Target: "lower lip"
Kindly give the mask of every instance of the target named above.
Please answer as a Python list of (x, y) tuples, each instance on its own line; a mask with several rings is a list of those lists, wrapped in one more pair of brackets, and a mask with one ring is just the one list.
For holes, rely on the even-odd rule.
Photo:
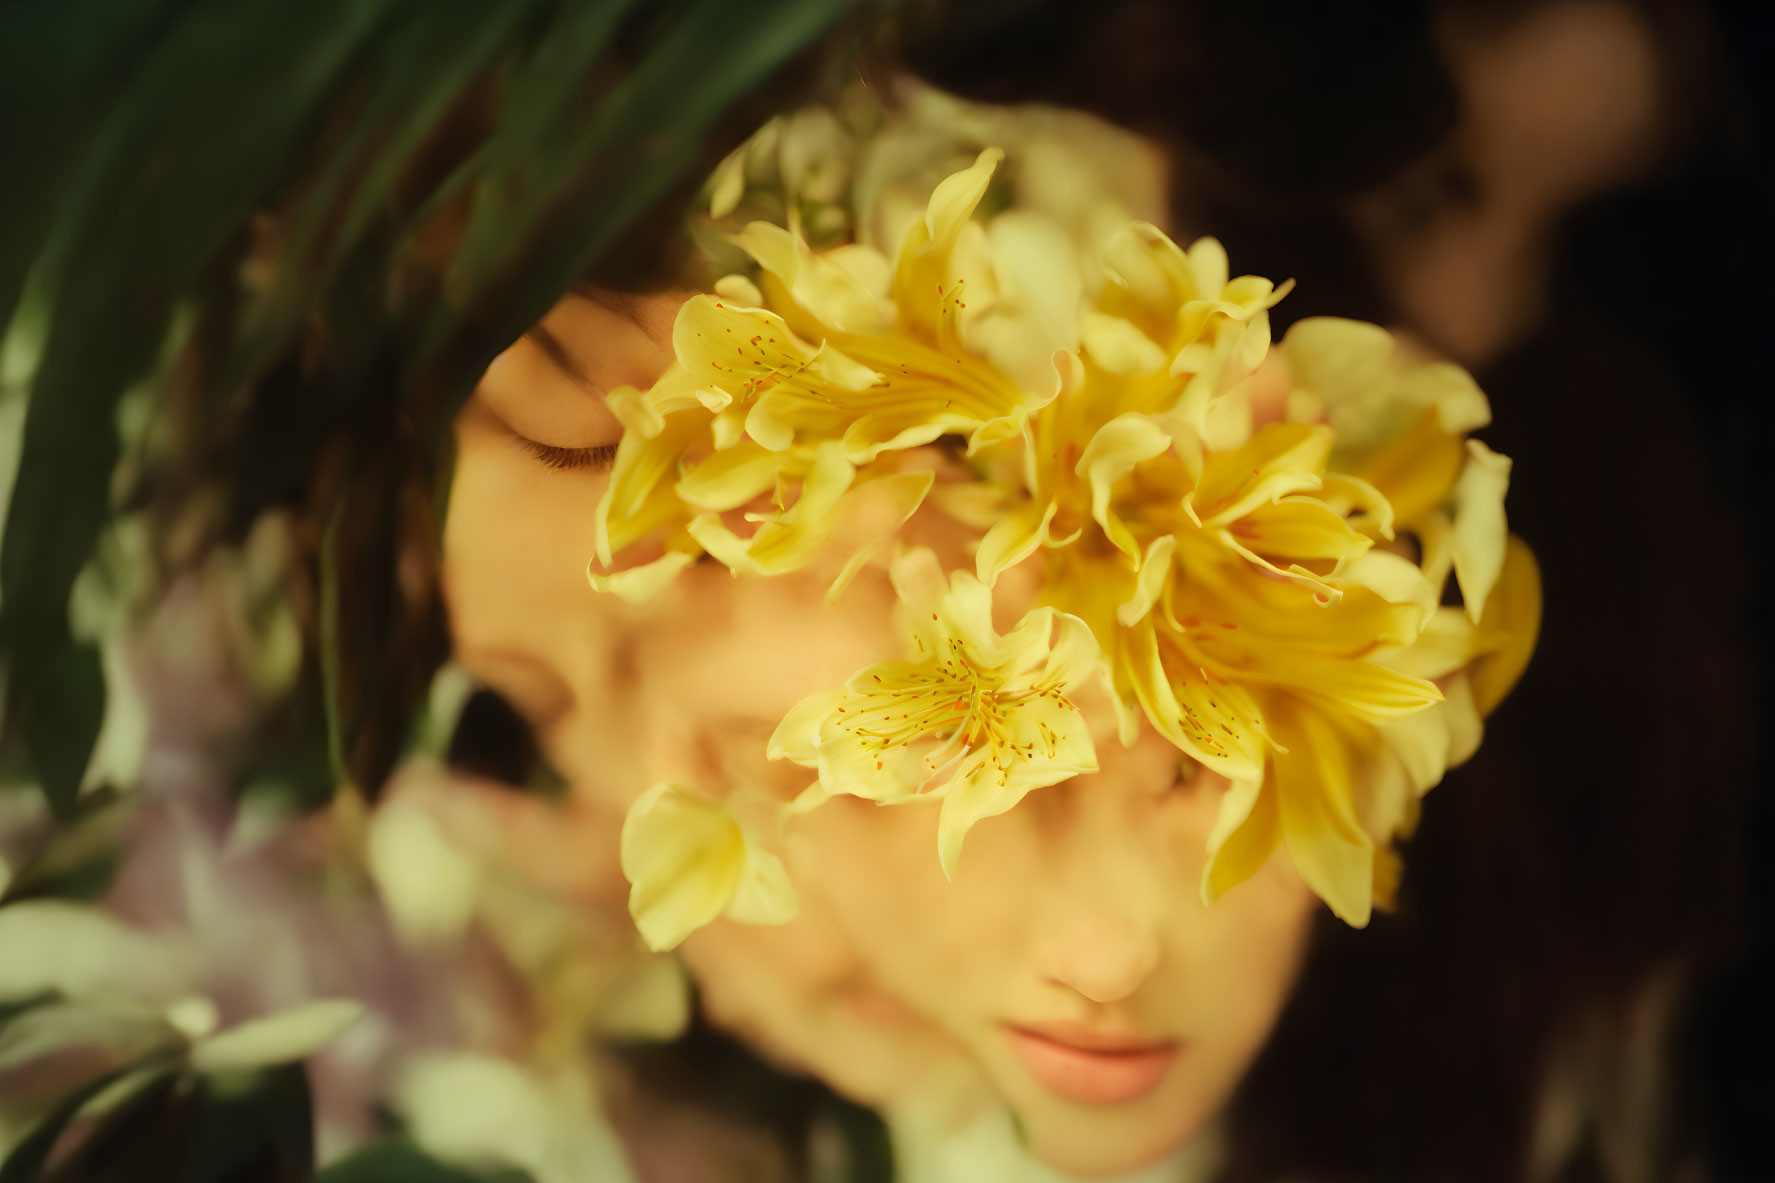
[(1158, 1087), (1175, 1061), (1178, 1049), (1174, 1044), (1123, 1051), (1093, 1050), (1059, 1042), (1013, 1026), (1006, 1031), (1012, 1047), (1031, 1075), (1047, 1089), (1063, 1099), (1081, 1104), (1108, 1106), (1126, 1104), (1144, 1097)]

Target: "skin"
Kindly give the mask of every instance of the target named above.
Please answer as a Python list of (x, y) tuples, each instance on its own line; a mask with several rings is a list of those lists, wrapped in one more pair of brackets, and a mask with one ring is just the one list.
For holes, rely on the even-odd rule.
[[(1065, 1174), (1102, 1178), (1163, 1160), (1211, 1125), (1264, 1043), (1297, 978), (1316, 901), (1283, 858), (1209, 908), (1197, 893), (1206, 844), (1226, 783), (1190, 765), (1151, 732), (1124, 749), (1104, 704), (1087, 700), (1101, 771), (1034, 793), (1015, 809), (974, 828), (952, 883), (937, 865), (935, 804), (884, 807), (841, 797), (777, 830), (771, 808), (808, 784), (810, 772), (765, 760), (765, 738), (796, 700), (900, 651), (885, 574), (866, 570), (836, 609), (822, 603), (830, 568), (774, 579), (734, 579), (715, 563), (698, 564), (644, 610), (590, 592), (584, 579), (594, 511), (608, 476), (598, 465), (552, 470), (523, 439), (560, 449), (597, 449), (621, 437), (601, 397), (619, 384), (646, 386), (670, 361), (669, 328), (680, 296), (646, 297), (623, 312), (571, 295), (544, 322), (582, 379), (569, 378), (533, 341), (522, 341), (495, 362), (457, 424), (459, 459), (445, 535), (445, 588), (459, 660), (523, 711), (572, 790), (568, 806), (544, 816), (519, 799), (482, 802), (469, 829), (536, 876), (596, 907), (624, 907), (615, 841), (628, 803), (664, 778), (731, 798), (776, 843), (802, 903), (796, 920), (774, 929), (717, 921), (680, 947), (711, 1018), (783, 1065), (815, 1074), (855, 1099), (892, 1112), (940, 1112), (959, 1120), (982, 1105), (1008, 1105), (1037, 1156)], [(1132, 1103), (1093, 1106), (1064, 1100), (1031, 1076), (1008, 1042), (1004, 1025), (1071, 1023), (1182, 1047), (1160, 1085)], [(1012, 615), (1031, 599), (1033, 563), (1011, 574), (999, 597)], [(920, 520), (921, 538), (958, 562), (960, 542), (942, 522)]]

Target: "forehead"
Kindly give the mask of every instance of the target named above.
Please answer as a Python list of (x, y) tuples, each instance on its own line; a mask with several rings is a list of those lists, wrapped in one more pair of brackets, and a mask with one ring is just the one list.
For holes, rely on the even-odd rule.
[(500, 416), (520, 424), (543, 408), (571, 414), (578, 425), (615, 434), (621, 429), (602, 401), (611, 391), (626, 386), (647, 389), (672, 361), (670, 340), (673, 320), (685, 297), (682, 293), (632, 294), (591, 290), (566, 294), (537, 325), (495, 358), (482, 377), (477, 392)]

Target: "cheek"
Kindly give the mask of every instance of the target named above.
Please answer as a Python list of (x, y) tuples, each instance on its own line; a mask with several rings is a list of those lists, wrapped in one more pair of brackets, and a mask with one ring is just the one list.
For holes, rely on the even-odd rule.
[(1013, 928), (1002, 894), (967, 890), (945, 878), (938, 863), (936, 837), (937, 803), (884, 806), (841, 796), (797, 820), (787, 837), (786, 852), (799, 881), (818, 894), (856, 952), (877, 979), (914, 1008), (936, 1016), (953, 1009), (973, 993), (982, 978), (1006, 961)]
[(767, 759), (767, 742), (784, 715), (805, 696), (840, 685), (857, 669), (898, 651), (890, 623), (891, 597), (884, 580), (865, 574), (837, 609), (824, 603), (826, 582), (816, 576), (735, 577), (711, 561), (689, 568), (644, 609), (611, 622), (623, 638), (621, 667), (610, 675), (619, 682), (627, 724), (616, 742), (637, 751), (646, 775), (634, 792), (659, 779), (673, 779), (717, 796), (741, 788), (770, 788), (784, 801), (815, 779), (812, 771)]
[(1194, 1089), (1207, 1109), (1217, 1109), (1229, 1097), (1265, 1044), (1294, 988), (1309, 945), (1318, 901), (1291, 866), (1285, 852), (1278, 851), (1262, 871), (1206, 908), (1192, 901), (1195, 919), (1172, 940), (1167, 954), (1175, 966), (1173, 999), (1191, 1033), (1195, 1063)]
[(604, 482), (600, 475), (548, 471), (520, 451), (471, 402), (457, 425), (458, 457), (444, 533), (443, 582), (456, 658), (478, 679), (504, 695), (534, 724), (551, 759), (572, 781), (596, 765), (595, 752), (576, 750), (584, 744), (582, 722), (610, 709), (609, 678), (614, 633), (606, 607), (586, 584), (584, 570), (593, 548), (591, 522)]

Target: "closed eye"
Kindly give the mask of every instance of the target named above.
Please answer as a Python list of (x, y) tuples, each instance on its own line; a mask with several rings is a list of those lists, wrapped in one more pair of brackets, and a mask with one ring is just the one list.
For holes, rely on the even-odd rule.
[(544, 444), (519, 436), (519, 441), (532, 456), (545, 467), (556, 471), (579, 470), (603, 471), (609, 469), (614, 461), (618, 445), (610, 444), (579, 448), (567, 448)]

